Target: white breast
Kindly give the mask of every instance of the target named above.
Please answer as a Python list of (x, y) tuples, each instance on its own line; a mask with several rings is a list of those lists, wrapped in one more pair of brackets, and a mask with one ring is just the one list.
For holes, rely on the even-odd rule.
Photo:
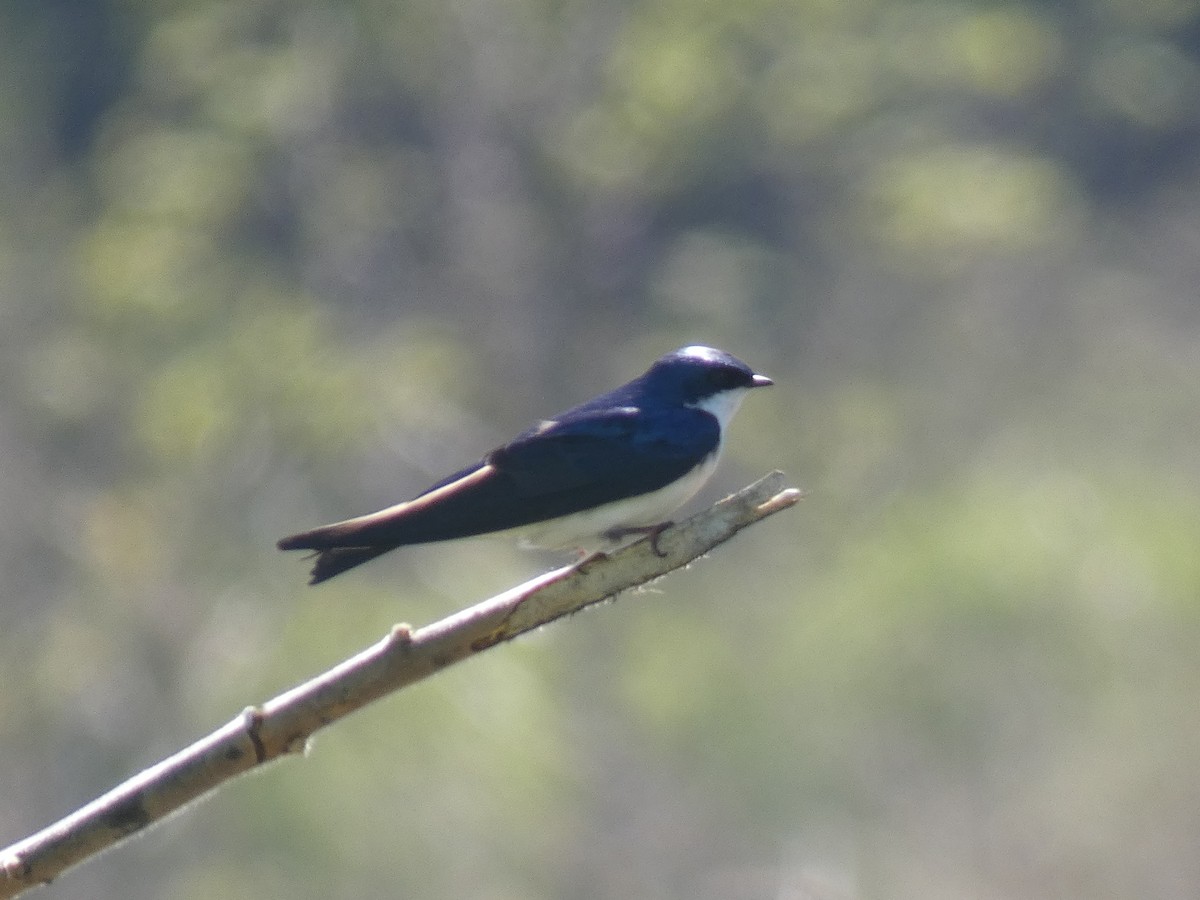
[(597, 550), (624, 542), (607, 539), (604, 534), (615, 529), (649, 527), (668, 521), (673, 513), (696, 493), (710, 477), (717, 464), (720, 451), (719, 447), (689, 473), (658, 491), (628, 498), (588, 510), (514, 530), (522, 546), (561, 549)]

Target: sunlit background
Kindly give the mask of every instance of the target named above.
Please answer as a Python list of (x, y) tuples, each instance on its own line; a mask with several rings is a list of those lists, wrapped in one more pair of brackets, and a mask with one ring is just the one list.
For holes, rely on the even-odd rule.
[(654, 589), (568, 620), (405, 691), (319, 736), (311, 755), (235, 784), (143, 838), (72, 871), (38, 897), (99, 899), (365, 898), (807, 900), (1196, 898), (1200, 888), (1200, 11), (1197, 0), (987, 3), (946, 0), (300, 0), (8, 0), (0, 19), (0, 845), (22, 838), (257, 703), (377, 639), (396, 620), (424, 624), (558, 563), (488, 539), (404, 550), (313, 590), (302, 559), (273, 550), (280, 535), (401, 500), (541, 418), (637, 375), (658, 354), (697, 341), (732, 351), (778, 382), (743, 407), (707, 501), (777, 466), (810, 497)]

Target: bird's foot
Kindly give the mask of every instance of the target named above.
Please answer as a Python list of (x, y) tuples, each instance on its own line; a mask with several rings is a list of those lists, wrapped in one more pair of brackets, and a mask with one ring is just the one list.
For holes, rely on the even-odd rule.
[(630, 535), (643, 535), (649, 537), (650, 547), (656, 556), (663, 558), (667, 555), (659, 546), (658, 541), (661, 534), (673, 525), (674, 521), (666, 521), (652, 526), (630, 526), (613, 528), (604, 533), (604, 537), (613, 541), (618, 541)]
[(608, 559), (608, 554), (601, 550), (589, 553), (583, 552), (579, 560), (575, 565), (576, 572), (584, 573), (595, 563)]

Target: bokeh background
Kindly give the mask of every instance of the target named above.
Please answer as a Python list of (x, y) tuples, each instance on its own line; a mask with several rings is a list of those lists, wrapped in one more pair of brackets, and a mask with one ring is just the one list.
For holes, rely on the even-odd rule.
[(1196, 0), (1082, 0), (1070, 3), (879, 0), (5, 0), (0, 22), (0, 844), (19, 839), (264, 699), (376, 640), (395, 620), (424, 624), (553, 565), (493, 539), (410, 549), (312, 590), (302, 561), (272, 548), (281, 534), (398, 501), (538, 419), (638, 374), (656, 355), (692, 341), (725, 347), (778, 381), (745, 404), (707, 501), (777, 466), (810, 497), (661, 585), (491, 652), (321, 734), (312, 754), (235, 785), (39, 893), (52, 898), (778, 898), (1182, 898), (1200, 896), (1200, 11)]

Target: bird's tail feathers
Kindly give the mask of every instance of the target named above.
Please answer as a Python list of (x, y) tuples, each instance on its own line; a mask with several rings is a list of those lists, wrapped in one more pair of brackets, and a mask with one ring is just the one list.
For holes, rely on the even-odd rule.
[(343, 572), (369, 561), (395, 548), (389, 546), (376, 546), (372, 547), (343, 547), (318, 551), (310, 575), (309, 585), (315, 585)]
[(347, 528), (344, 522), (285, 537), (277, 542), (279, 550), (315, 550), (315, 559), (309, 583), (314, 585), (377, 557), (399, 546), (399, 542), (374, 540), (368, 544), (368, 537), (361, 533), (361, 529)]
[(277, 543), (278, 549), (286, 551), (291, 550), (325, 550), (340, 546), (345, 546), (347, 535), (335, 525), (321, 527), (282, 538)]

